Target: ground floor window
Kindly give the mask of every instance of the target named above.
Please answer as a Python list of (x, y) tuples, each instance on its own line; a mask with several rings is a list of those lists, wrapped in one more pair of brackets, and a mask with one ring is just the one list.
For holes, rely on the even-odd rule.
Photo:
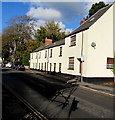
[(43, 63), (41, 63), (41, 70), (43, 70)]
[(61, 72), (61, 63), (59, 63), (59, 72)]
[(68, 69), (70, 70), (74, 70), (74, 57), (69, 57), (69, 65)]
[(56, 63), (54, 63), (54, 72), (56, 72)]
[(46, 61), (44, 65), (45, 65), (44, 67), (45, 72), (46, 71)]
[(109, 58), (108, 56), (107, 61), (107, 69), (113, 69), (114, 59), (115, 58)]
[(39, 64), (39, 71), (40, 69), (40, 62)]
[(50, 71), (51, 73), (52, 64), (50, 62)]

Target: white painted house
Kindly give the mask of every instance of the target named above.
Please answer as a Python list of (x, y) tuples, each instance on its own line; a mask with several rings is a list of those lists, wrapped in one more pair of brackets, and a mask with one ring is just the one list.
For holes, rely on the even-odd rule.
[(115, 3), (103, 8), (96, 13), (90, 18), (83, 23), (75, 30), (72, 33), (65, 37), (65, 39), (54, 43), (49, 44), (45, 46), (39, 48), (30, 54), (30, 68), (39, 70), (55, 72), (60, 72), (65, 74), (69, 74), (78, 76), (82, 76), (84, 80), (105, 79), (113, 79), (112, 67), (113, 63), (114, 54), (115, 48), (115, 37), (113, 33), (115, 33)]

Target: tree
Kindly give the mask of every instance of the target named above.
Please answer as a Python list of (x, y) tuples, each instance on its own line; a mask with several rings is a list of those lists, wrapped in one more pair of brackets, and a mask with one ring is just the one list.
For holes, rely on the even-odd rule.
[(46, 37), (49, 38), (50, 38), (54, 41), (53, 42), (63, 39), (65, 36), (65, 32), (62, 32), (62, 29), (60, 28), (58, 23), (54, 23), (56, 22), (53, 20), (49, 22), (46, 22), (44, 26), (40, 26), (39, 30), (38, 28), (36, 35), (35, 33), (35, 37), (39, 45), (43, 45), (44, 41)]
[[(3, 58), (4, 56), (7, 61), (9, 58), (8, 56), (11, 56), (13, 57), (10, 57), (10, 60), (14, 62), (19, 61), (19, 60), (22, 61), (23, 51), (25, 51), (27, 49), (26, 45), (26, 41), (30, 40), (34, 34), (34, 29), (35, 23), (34, 25), (35, 20), (34, 19), (29, 17), (25, 15), (26, 16), (21, 16), (12, 18), (8, 23), (8, 27), (4, 30), (2, 35), (2, 39), (3, 47), (2, 45), (3, 51)], [(5, 50), (6, 49), (8, 50)]]
[(30, 58), (30, 53), (38, 47), (37, 42), (34, 40), (29, 40), (31, 41), (27, 41), (26, 44), (26, 49), (27, 50), (23, 51), (22, 60), (22, 64), (27, 65), (28, 67)]
[(47, 37), (47, 31), (45, 27), (41, 26), (40, 26), (39, 30), (38, 28), (36, 35), (35, 33), (35, 38), (39, 46), (42, 46), (46, 37)]
[(94, 14), (100, 9), (106, 6), (107, 6), (109, 5), (104, 3), (104, 2), (101, 2), (93, 4), (90, 10), (89, 11), (89, 17), (90, 17)]

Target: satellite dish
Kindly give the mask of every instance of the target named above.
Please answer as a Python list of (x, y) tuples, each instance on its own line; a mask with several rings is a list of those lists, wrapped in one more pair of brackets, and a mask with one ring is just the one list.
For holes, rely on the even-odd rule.
[(95, 41), (94, 43), (93, 41), (91, 44), (92, 47), (95, 47), (96, 45)]

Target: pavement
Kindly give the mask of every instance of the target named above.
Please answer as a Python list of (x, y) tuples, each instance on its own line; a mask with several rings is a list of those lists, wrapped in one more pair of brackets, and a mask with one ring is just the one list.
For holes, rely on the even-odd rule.
[[(115, 87), (115, 82), (111, 83), (98, 83), (100, 84), (96, 83), (90, 83), (82, 81), (83, 82), (77, 82), (77, 85), (78, 83), (80, 88), (81, 86), (81, 88), (89, 90), (100, 94), (108, 95), (114, 97), (115, 97), (115, 89), (114, 91)], [(26, 70), (26, 72), (32, 73), (36, 75), (42, 75), (49, 78), (52, 77), (50, 78), (55, 78), (55, 79), (60, 81), (61, 82), (68, 82), (66, 81), (71, 79), (69, 76), (69, 79), (66, 75), (66, 78), (64, 75), (65, 79), (61, 76), (62, 77), (59, 76), (58, 76), (47, 74), (46, 73), (35, 70)], [(72, 80), (73, 81), (75, 81), (74, 77)], [(60, 79), (57, 78), (59, 77)]]

